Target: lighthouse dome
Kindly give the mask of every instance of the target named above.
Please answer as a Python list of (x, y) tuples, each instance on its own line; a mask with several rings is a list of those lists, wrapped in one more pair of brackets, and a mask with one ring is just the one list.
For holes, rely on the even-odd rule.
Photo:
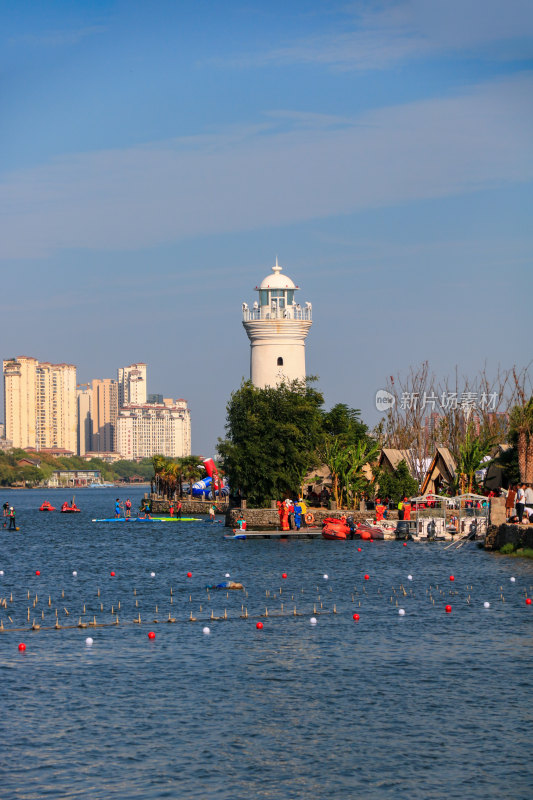
[(260, 290), (277, 289), (286, 289), (293, 290), (298, 288), (292, 280), (287, 276), (281, 273), (283, 268), (278, 264), (278, 260), (276, 257), (276, 263), (272, 268), (272, 272), (265, 277), (262, 282), (257, 288)]

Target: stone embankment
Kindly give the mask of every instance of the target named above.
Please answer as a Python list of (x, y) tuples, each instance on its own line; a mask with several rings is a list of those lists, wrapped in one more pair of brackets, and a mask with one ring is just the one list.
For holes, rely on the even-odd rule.
[[(182, 516), (195, 516), (198, 514), (208, 514), (212, 501), (192, 500), (182, 500)], [(158, 514), (168, 514), (170, 506), (169, 500), (146, 495), (146, 499), (150, 499), (152, 512)], [(216, 513), (225, 515), (229, 507), (229, 503), (224, 503), (216, 502), (217, 509)]]
[(499, 551), (505, 544), (513, 544), (515, 549), (526, 548), (533, 548), (533, 525), (502, 524), (498, 526), (492, 525), (489, 529), (485, 541), (485, 549), (493, 551)]
[[(268, 527), (275, 529), (279, 528), (279, 516), (277, 510), (264, 508), (260, 509), (246, 508), (242, 509), (236, 508), (228, 510), (226, 514), (226, 526), (234, 528), (238, 517), (242, 514), (246, 521), (248, 529), (260, 529)], [(339, 518), (343, 516), (352, 516), (356, 522), (364, 522), (373, 518), (373, 511), (348, 511), (330, 510), (323, 508), (309, 508), (307, 512), (312, 514), (314, 518), (312, 525), (320, 527), (324, 519), (328, 517)], [(398, 517), (397, 512), (389, 512), (388, 521), (396, 521)]]

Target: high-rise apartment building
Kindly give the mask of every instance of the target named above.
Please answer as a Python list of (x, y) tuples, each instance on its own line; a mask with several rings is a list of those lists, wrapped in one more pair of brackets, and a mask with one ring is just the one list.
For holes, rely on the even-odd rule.
[(144, 363), (137, 363), (118, 369), (117, 373), (118, 377), (118, 403), (120, 408), (124, 406), (133, 405), (142, 405), (147, 403), (147, 365)]
[(14, 447), (61, 448), (74, 452), (77, 450), (77, 416), (76, 369), (74, 365), (40, 362), (36, 359), (23, 356), (3, 361), (5, 418), (6, 424), (6, 437), (12, 441)]
[(91, 450), (97, 452), (114, 452), (116, 444), (116, 425), (118, 410), (118, 382), (111, 379), (97, 379), (92, 381), (92, 443)]
[(126, 459), (134, 459), (148, 457), (159, 454), (169, 457), (179, 457), (191, 454), (191, 429), (190, 412), (184, 399), (175, 400), (165, 398), (162, 404), (130, 405), (119, 410), (117, 421), (117, 451)]
[(77, 386), (78, 431), (77, 450), (77, 455), (84, 455), (92, 450), (92, 390), (90, 384), (82, 384)]
[(12, 441), (14, 447), (36, 447), (36, 424), (37, 420), (36, 399), (36, 370), (38, 363), (37, 359), (21, 356), (3, 361), (5, 438)]

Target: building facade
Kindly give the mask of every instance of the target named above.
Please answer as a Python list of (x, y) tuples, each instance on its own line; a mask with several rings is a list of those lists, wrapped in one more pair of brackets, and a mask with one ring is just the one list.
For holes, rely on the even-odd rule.
[(22, 356), (3, 362), (6, 437), (12, 441), (14, 447), (32, 447), (37, 449), (58, 447), (77, 452), (77, 419), (76, 366), (67, 364), (53, 364)]
[(126, 459), (131, 460), (149, 457), (158, 454), (170, 457), (183, 457), (191, 454), (191, 429), (190, 412), (184, 399), (175, 400), (165, 398), (162, 404), (154, 404), (132, 405), (124, 407), (119, 410), (117, 421), (117, 451)]
[(144, 363), (137, 363), (118, 369), (117, 373), (118, 385), (118, 404), (119, 408), (131, 405), (143, 405), (147, 403), (147, 365)]
[(116, 444), (116, 426), (118, 411), (118, 382), (111, 379), (94, 379), (92, 383), (92, 445), (91, 450), (99, 452), (114, 452)]
[(83, 456), (88, 452), (92, 450), (92, 390), (90, 384), (82, 384), (77, 386), (77, 391), (78, 430), (77, 439), (77, 454)]
[(295, 300), (295, 292), (299, 289), (289, 277), (283, 274), (277, 260), (271, 272), (256, 289), (260, 300), (254, 302), (251, 309), (246, 303), (242, 303), (243, 325), (250, 340), (250, 379), (256, 387), (276, 386), (285, 381), (304, 380), (306, 376), (305, 361), (305, 340), (312, 323), (312, 311), (311, 304), (306, 302), (304, 308)]

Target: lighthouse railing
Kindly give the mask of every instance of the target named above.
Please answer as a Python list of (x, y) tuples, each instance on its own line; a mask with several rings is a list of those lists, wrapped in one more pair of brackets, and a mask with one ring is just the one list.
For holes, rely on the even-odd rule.
[(291, 305), (285, 308), (272, 307), (264, 306), (256, 308), (249, 308), (247, 304), (243, 304), (243, 321), (264, 320), (281, 320), (312, 321), (312, 308), (310, 303), (303, 307), (298, 305)]

